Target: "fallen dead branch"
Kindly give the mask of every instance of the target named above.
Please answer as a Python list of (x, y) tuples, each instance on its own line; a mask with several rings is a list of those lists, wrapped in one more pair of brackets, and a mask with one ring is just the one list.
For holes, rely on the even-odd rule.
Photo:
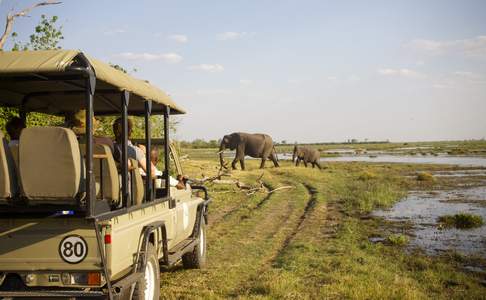
[[(259, 192), (270, 194), (282, 190), (296, 188), (290, 185), (278, 187), (272, 190), (267, 187), (262, 180), (264, 173), (261, 174), (257, 179), (255, 184), (248, 184), (237, 179), (222, 179), (223, 176), (231, 177), (231, 174), (226, 171), (219, 170), (217, 175), (209, 177), (204, 176), (204, 173), (202, 179), (197, 179), (193, 181), (199, 184), (207, 183), (220, 184), (235, 185), (239, 190), (243, 192), (248, 196), (252, 195)], [(227, 193), (234, 192), (236, 191), (219, 191), (216, 193)]]

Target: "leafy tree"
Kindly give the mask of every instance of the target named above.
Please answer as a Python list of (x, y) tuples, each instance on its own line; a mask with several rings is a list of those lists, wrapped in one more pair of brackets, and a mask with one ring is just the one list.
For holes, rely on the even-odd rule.
[(46, 17), (46, 15), (41, 15), (41, 19), (39, 23), (35, 28), (35, 32), (29, 36), (30, 41), (25, 44), (15, 40), (19, 35), (15, 32), (12, 33), (12, 37), (14, 40), (14, 45), (11, 51), (30, 50), (44, 50), (61, 49), (60, 44), (59, 46), (60, 41), (64, 39), (62, 32), (62, 26), (57, 27), (56, 23), (58, 20), (58, 16), (53, 16), (50, 18)]
[[(61, 48), (59, 44), (64, 38), (62, 34), (62, 26), (57, 26), (58, 17), (56, 16), (49, 18), (42, 14), (39, 24), (35, 28), (34, 33), (29, 38), (29, 42), (25, 43), (15, 40), (19, 36), (15, 31), (11, 35), (14, 41), (14, 44), (11, 50), (14, 51), (41, 50), (59, 49)], [(27, 126), (60, 126), (63, 122), (63, 117), (49, 115), (38, 113), (29, 113), (27, 117)], [(13, 117), (19, 115), (19, 108), (10, 108), (0, 107), (0, 114), (1, 118), (0, 123), (0, 127), (4, 132), (6, 122)]]

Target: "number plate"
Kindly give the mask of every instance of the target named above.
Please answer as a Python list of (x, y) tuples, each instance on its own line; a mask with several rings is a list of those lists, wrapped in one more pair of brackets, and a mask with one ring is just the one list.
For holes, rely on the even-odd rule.
[(88, 247), (86, 242), (81, 236), (75, 235), (71, 235), (64, 238), (61, 242), (59, 246), (59, 253), (62, 259), (66, 262), (71, 264), (75, 264), (79, 263), (83, 261), (87, 255), (88, 251)]

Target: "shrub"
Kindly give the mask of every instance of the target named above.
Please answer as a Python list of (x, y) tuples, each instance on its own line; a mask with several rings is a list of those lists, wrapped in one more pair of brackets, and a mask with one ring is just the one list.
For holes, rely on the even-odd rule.
[(422, 172), (417, 175), (417, 180), (420, 181), (427, 182), (431, 182), (435, 181), (435, 180), (434, 176), (430, 173), (426, 172)]
[(374, 173), (370, 171), (364, 171), (363, 173), (359, 175), (358, 179), (362, 181), (368, 181), (366, 180), (376, 179), (377, 177), (378, 176)]
[(441, 216), (437, 219), (441, 226), (448, 228), (453, 227), (460, 229), (468, 229), (480, 227), (484, 224), (482, 217), (478, 215), (474, 215), (466, 213), (460, 213), (453, 215), (447, 215)]

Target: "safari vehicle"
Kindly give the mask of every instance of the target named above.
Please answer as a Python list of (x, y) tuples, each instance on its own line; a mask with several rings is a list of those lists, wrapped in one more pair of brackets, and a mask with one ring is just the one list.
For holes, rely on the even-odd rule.
[[(170, 266), (182, 260), (184, 266), (190, 268), (203, 268), (206, 258), (206, 228), (209, 199), (205, 187), (185, 185), (185, 190), (170, 186), (171, 155), (178, 174), (183, 174), (176, 153), (170, 150), (169, 115), (185, 113), (165, 93), (145, 81), (138, 80), (99, 61), (88, 57), (79, 51), (46, 51), (0, 52), (0, 106), (19, 108), (20, 115), (24, 120), (33, 112), (62, 116), (67, 112), (86, 109), (86, 134), (80, 139), (72, 130), (61, 127), (30, 127), (22, 130), (18, 146), (8, 147), (3, 136), (0, 145), (0, 298), (49, 297), (121, 299), (158, 299), (160, 294), (160, 266)], [(150, 115), (163, 115), (164, 124), (163, 149), (164, 164), (163, 175), (154, 180), (149, 167), (144, 180), (140, 174), (136, 162), (128, 163), (127, 115), (144, 116), (146, 149), (151, 149), (151, 132)], [(122, 120), (122, 137), (119, 164), (115, 161), (109, 146), (94, 143), (93, 130), (93, 117), (98, 116), (119, 116)], [(150, 165), (148, 154), (146, 164)]]

